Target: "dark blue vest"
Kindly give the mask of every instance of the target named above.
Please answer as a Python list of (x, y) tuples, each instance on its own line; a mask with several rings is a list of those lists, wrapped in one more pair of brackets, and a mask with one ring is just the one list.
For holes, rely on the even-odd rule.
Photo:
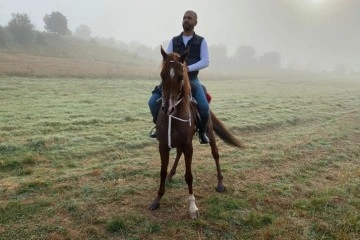
[[(204, 38), (194, 33), (193, 37), (188, 41), (187, 46), (184, 45), (183, 39), (183, 35), (181, 32), (181, 34), (177, 36), (172, 39), (173, 48), (173, 52), (175, 52), (179, 54), (182, 54), (188, 47), (189, 49), (189, 53), (186, 60), (187, 65), (189, 65), (193, 64), (197, 62), (201, 59), (200, 55), (201, 49), (201, 44)], [(199, 71), (194, 71), (188, 73), (190, 80), (198, 75)]]

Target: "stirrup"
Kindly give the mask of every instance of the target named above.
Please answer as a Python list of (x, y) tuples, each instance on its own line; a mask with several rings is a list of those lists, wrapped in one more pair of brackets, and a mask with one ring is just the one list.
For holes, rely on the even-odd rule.
[[(157, 138), (156, 126), (152, 128), (149, 134), (150, 138)], [(154, 130), (155, 128), (155, 132)]]

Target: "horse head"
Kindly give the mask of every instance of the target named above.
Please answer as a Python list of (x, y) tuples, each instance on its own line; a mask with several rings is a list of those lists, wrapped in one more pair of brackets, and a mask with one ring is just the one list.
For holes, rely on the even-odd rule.
[(188, 49), (183, 54), (171, 53), (167, 54), (161, 46), (161, 53), (163, 57), (162, 68), (161, 72), (162, 86), (162, 111), (168, 115), (174, 114), (173, 113), (177, 104), (181, 101), (183, 96), (188, 96), (190, 93), (190, 85), (187, 73), (187, 68), (185, 60), (188, 54)]

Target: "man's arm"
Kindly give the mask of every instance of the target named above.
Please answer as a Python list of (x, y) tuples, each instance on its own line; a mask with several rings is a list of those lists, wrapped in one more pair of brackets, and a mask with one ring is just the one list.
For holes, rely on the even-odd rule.
[(205, 39), (204, 38), (201, 44), (200, 56), (200, 60), (197, 62), (193, 64), (188, 66), (189, 72), (194, 71), (200, 70), (205, 68), (209, 66), (209, 56), (208, 47), (207, 43)]

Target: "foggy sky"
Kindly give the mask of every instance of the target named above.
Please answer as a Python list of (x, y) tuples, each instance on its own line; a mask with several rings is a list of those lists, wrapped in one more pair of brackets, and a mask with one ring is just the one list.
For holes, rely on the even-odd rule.
[(11, 18), (11, 13), (27, 13), (37, 30), (44, 30), (43, 16), (54, 11), (60, 11), (68, 19), (68, 28), (73, 32), (80, 24), (85, 24), (91, 28), (93, 37), (111, 37), (128, 43), (136, 41), (151, 47), (156, 47), (182, 31), (181, 23), (184, 10), (193, 9), (198, 13), (198, 25), (195, 30), (200, 35), (204, 36), (210, 46), (220, 44), (227, 46), (229, 57), (233, 54), (236, 48), (242, 45), (253, 46), (259, 55), (271, 51), (276, 51), (281, 54), (283, 66), (302, 66), (315, 69), (327, 69), (332, 68), (338, 64), (345, 64), (348, 68), (360, 71), (360, 0), (0, 0), (0, 25), (5, 26)]

